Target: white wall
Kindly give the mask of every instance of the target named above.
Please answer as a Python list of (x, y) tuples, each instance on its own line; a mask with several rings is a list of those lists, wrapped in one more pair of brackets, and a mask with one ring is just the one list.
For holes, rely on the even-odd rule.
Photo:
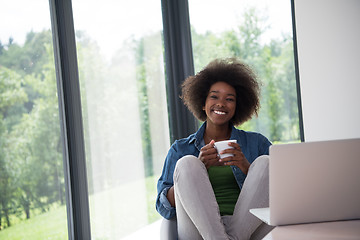
[(360, 0), (295, 0), (295, 10), (297, 37), (300, 80), (305, 141), (311, 141), (350, 138), (360, 137)]

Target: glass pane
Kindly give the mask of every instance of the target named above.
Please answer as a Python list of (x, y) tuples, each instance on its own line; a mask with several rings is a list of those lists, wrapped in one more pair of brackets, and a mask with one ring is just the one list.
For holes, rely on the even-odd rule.
[[(135, 239), (142, 239), (134, 236), (144, 227), (152, 223), (157, 224), (161, 216), (155, 211), (156, 184), (168, 149), (170, 145), (164, 74), (162, 31), (161, 2), (157, 0), (145, 0), (123, 1), (107, 0), (101, 1), (73, 0), (74, 21), (76, 34), (84, 125), (89, 192), (91, 232), (93, 239), (120, 239), (131, 236)], [(155, 234), (159, 234), (159, 225), (153, 228)]]
[(300, 141), (296, 88), (292, 33), (291, 6), (289, 0), (278, 0), (274, 1), (258, 0), (212, 0), (206, 1), (206, 11), (203, 10), (204, 1), (189, 0), (190, 21), (192, 28), (192, 40), (194, 56), (195, 70), (199, 71), (213, 59), (227, 57), (237, 57), (251, 66), (257, 73), (262, 83), (261, 108), (258, 118), (254, 118), (239, 127), (243, 129), (260, 132), (274, 142), (283, 142)]
[(68, 239), (62, 148), (62, 141), (60, 137), (60, 125), (53, 49), (49, 7), (48, 1), (32, 0), (14, 0), (1, 4), (0, 12), (0, 144), (0, 239), (25, 239), (29, 240), (42, 239)]

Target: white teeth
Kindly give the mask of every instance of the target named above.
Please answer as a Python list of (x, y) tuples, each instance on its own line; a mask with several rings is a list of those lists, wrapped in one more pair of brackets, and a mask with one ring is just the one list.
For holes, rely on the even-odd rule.
[(226, 113), (225, 112), (217, 111), (215, 109), (214, 113), (221, 115), (225, 115)]

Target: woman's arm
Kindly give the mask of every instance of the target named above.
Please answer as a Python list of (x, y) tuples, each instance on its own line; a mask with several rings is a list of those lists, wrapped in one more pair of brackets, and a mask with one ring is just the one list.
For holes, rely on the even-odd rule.
[[(176, 143), (174, 143), (169, 150), (164, 163), (162, 174), (158, 180), (157, 189), (158, 192), (156, 202), (156, 209), (164, 218), (169, 219), (173, 218), (176, 214), (175, 210), (174, 205), (171, 201), (174, 197), (173, 188), (173, 172), (175, 168), (176, 160), (179, 157), (177, 153)], [(172, 196), (173, 197), (169, 199), (168, 196)]]
[(175, 203), (174, 190), (174, 186), (173, 186), (168, 190), (167, 197), (167, 198), (172, 207), (175, 207)]

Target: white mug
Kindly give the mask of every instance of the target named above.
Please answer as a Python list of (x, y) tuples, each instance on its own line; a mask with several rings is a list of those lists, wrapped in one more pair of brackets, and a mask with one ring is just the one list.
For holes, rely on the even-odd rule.
[(229, 146), (228, 143), (231, 142), (235, 142), (236, 144), (237, 140), (225, 140), (223, 141), (216, 142), (214, 143), (215, 147), (215, 148), (220, 156), (221, 159), (227, 157), (232, 156), (234, 155), (229, 153), (223, 154), (221, 154), (219, 153), (226, 149), (232, 148), (234, 147)]

